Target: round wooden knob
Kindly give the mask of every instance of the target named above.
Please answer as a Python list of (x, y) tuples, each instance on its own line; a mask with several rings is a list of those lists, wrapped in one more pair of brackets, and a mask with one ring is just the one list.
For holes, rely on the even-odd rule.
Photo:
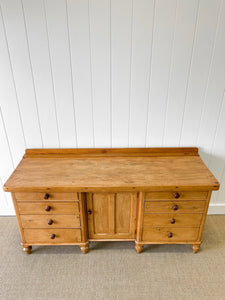
[(173, 233), (171, 232), (169, 232), (168, 235), (169, 238), (172, 238), (173, 237)]
[(88, 215), (91, 215), (92, 213), (92, 211), (90, 210), (88, 210)]
[(51, 219), (48, 220), (48, 225), (52, 225), (53, 224), (53, 220)]
[(176, 204), (172, 206), (172, 209), (176, 211), (177, 209), (178, 211), (178, 204), (177, 206)]
[(45, 209), (45, 211), (50, 211), (51, 210), (51, 206), (46, 206)]
[(44, 199), (48, 199), (49, 198), (49, 194), (47, 193), (45, 193), (43, 197)]
[(180, 196), (180, 194), (176, 192), (176, 193), (173, 194), (176, 199), (178, 199)]
[(55, 234), (51, 234), (50, 237), (51, 239), (55, 239), (56, 235)]
[(171, 218), (170, 221), (171, 224), (174, 224), (175, 223), (175, 219), (173, 218)]

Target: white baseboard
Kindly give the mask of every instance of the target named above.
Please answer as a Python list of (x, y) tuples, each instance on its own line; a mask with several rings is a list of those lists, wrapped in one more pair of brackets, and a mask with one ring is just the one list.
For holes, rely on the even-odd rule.
[(208, 209), (208, 213), (209, 215), (212, 214), (225, 214), (225, 203), (220, 203), (222, 204), (210, 204)]
[(2, 206), (4, 207), (0, 207), (0, 216), (15, 216), (15, 212), (13, 207), (7, 206)]

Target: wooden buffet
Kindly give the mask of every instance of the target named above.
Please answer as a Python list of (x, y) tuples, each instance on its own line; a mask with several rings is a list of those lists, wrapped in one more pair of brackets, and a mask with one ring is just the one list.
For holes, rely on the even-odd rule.
[(89, 241), (135, 241), (135, 247), (138, 254), (142, 251), (145, 244), (191, 244), (194, 254), (198, 251), (202, 242), (201, 238), (212, 190), (219, 190), (219, 183), (202, 161), (196, 148), (129, 148), (127, 149), (27, 149), (23, 158), (4, 186), (5, 191), (11, 192), (21, 236), (21, 243), (25, 252), (30, 254), (33, 245), (79, 245), (83, 253), (87, 253), (89, 248)]

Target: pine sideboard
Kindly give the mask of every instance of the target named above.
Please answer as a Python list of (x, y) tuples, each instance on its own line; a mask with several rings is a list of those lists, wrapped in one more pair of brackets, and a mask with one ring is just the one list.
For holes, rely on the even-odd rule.
[(202, 234), (212, 191), (219, 189), (219, 183), (203, 162), (198, 153), (198, 148), (124, 148), (122, 149), (27, 149), (21, 161), (4, 186), (4, 191), (11, 192), (21, 236), (21, 243), (25, 252), (30, 255), (33, 246), (40, 245), (79, 245), (83, 253), (88, 253), (90, 241), (135, 241), (136, 252), (141, 253), (145, 244), (190, 244), (194, 253), (199, 250), (202, 240)]

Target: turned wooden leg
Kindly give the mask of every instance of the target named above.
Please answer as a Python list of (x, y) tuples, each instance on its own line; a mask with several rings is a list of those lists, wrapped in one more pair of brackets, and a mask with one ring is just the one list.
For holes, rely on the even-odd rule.
[(27, 246), (25, 247), (24, 245), (23, 250), (23, 251), (27, 253), (27, 254), (31, 254), (32, 246)]
[(85, 242), (87, 243), (80, 244), (80, 248), (83, 253), (86, 254), (88, 252), (89, 248), (89, 242)]
[(193, 244), (192, 247), (193, 253), (197, 253), (198, 252), (200, 248), (200, 244)]
[(137, 242), (135, 242), (135, 248), (137, 252), (137, 253), (141, 253), (143, 251), (144, 245)]

